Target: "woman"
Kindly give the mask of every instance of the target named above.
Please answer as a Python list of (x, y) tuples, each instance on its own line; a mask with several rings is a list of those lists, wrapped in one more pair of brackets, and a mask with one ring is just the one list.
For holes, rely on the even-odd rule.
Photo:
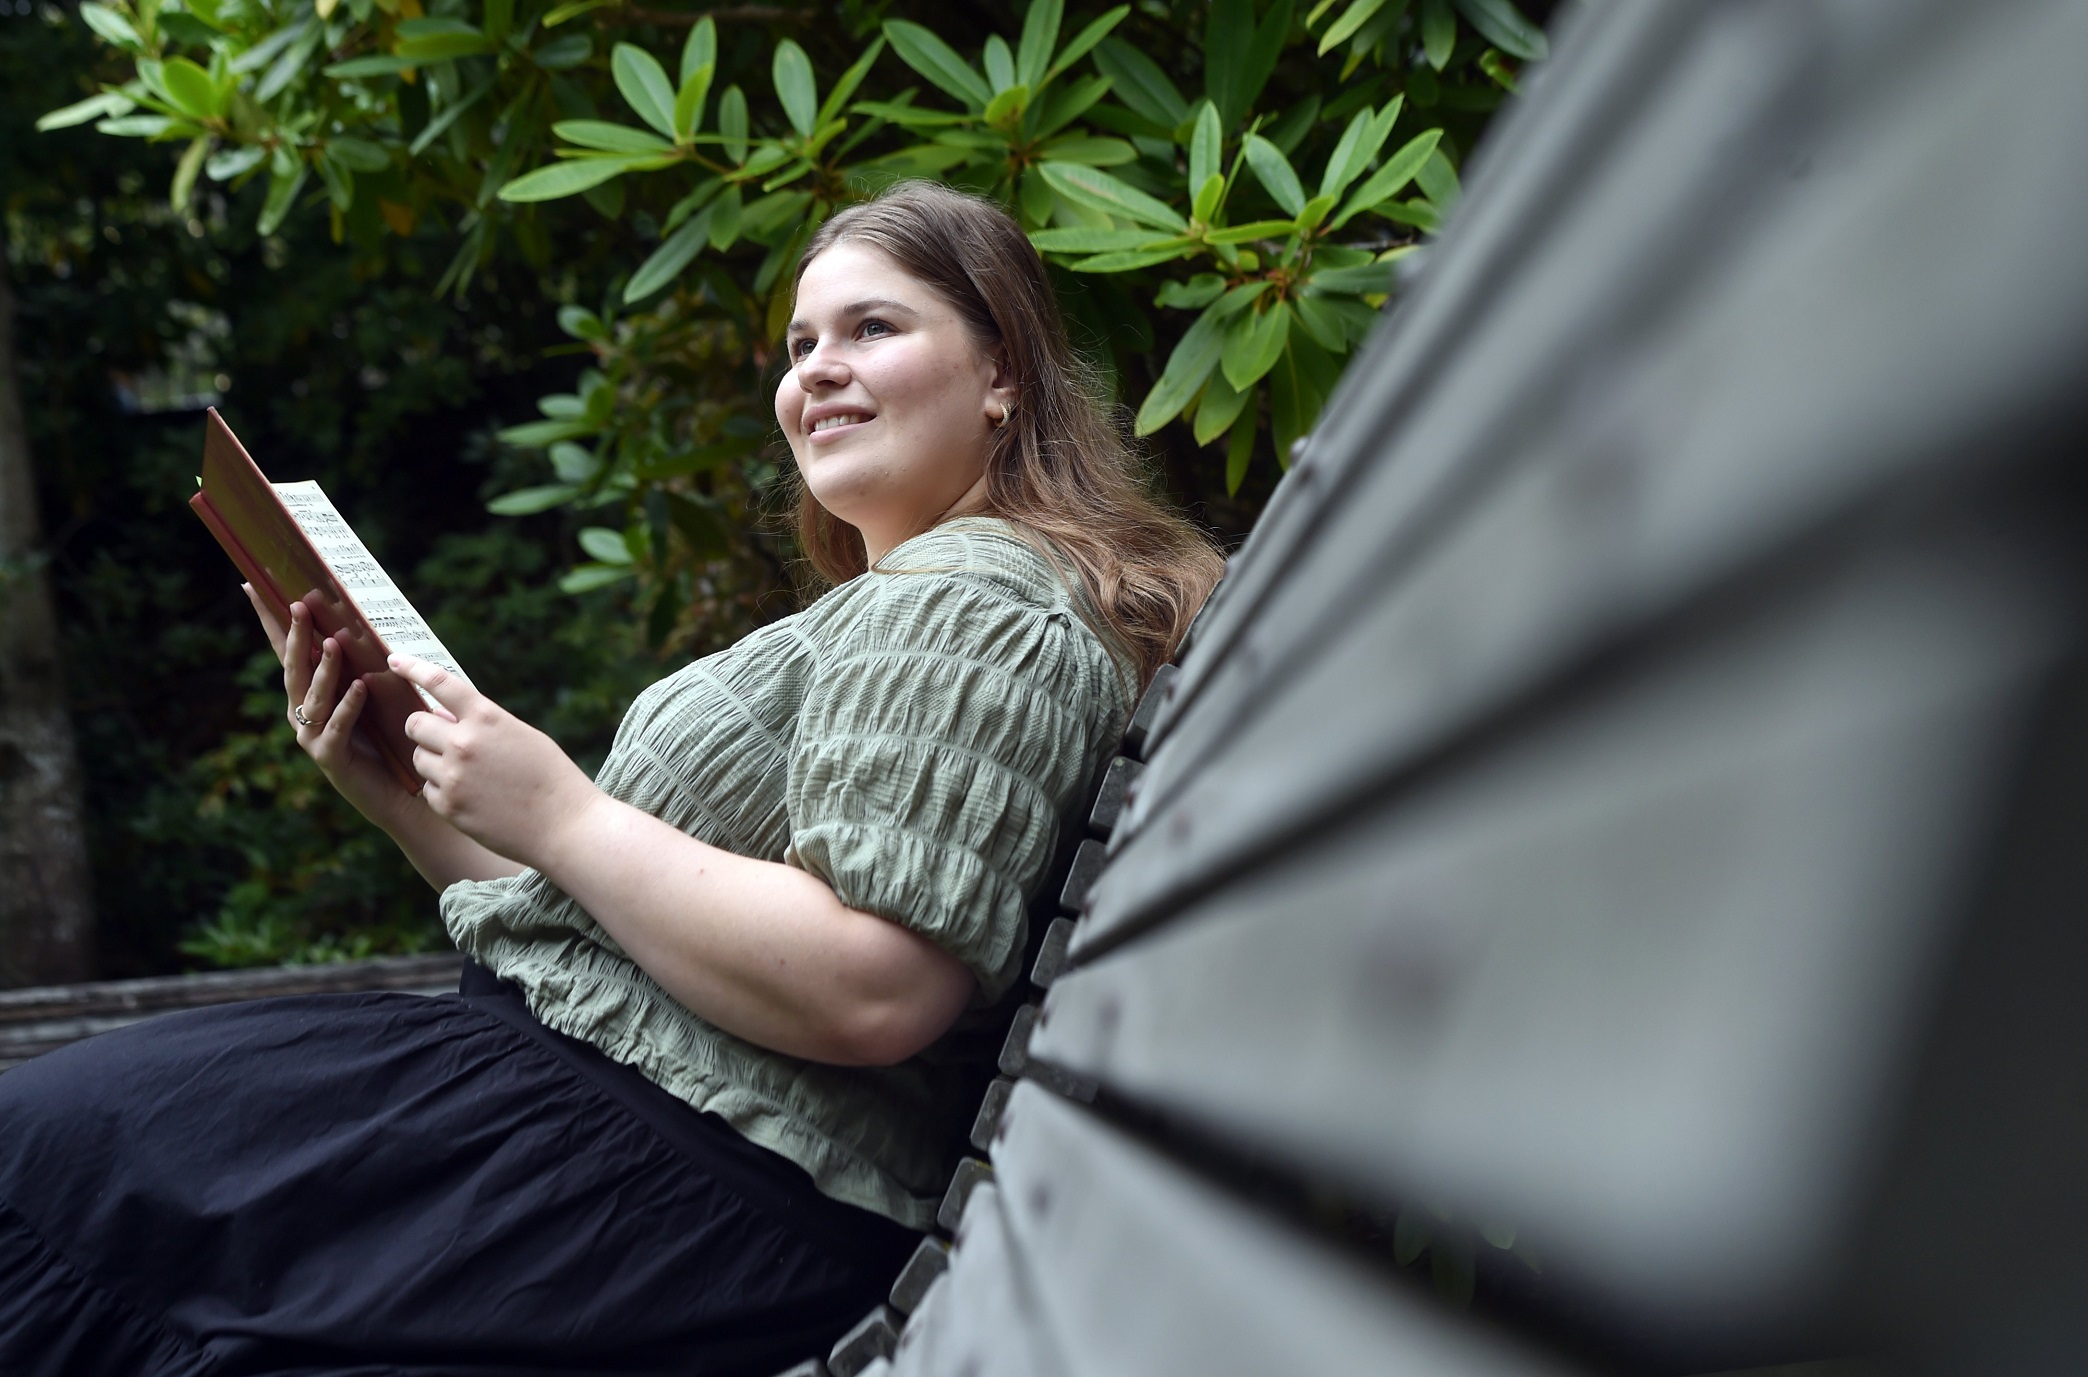
[(169, 1017), (73, 1046), (0, 1078), (0, 1372), (771, 1372), (823, 1347), (878, 1299), (932, 1211), (990, 1051), (978, 1030), (1018, 976), (1026, 897), (1123, 725), (1131, 693), (1169, 653), (1219, 570), (1211, 547), (1144, 497), (1068, 346), (1043, 267), (1016, 225), (988, 202), (910, 183), (830, 219), (807, 245), (774, 408), (803, 480), (800, 527), (808, 555), (836, 587), (808, 608), (670, 676), (638, 697), (598, 778), (590, 781), (550, 740), (429, 664), (393, 662), (442, 706), (409, 719), (423, 792), (402, 791), (350, 735), (367, 695), (327, 640), (313, 669), (309, 614), (272, 626), (300, 745), (439, 891), (448, 930), (475, 961), (459, 999), (373, 994), (266, 1001)]

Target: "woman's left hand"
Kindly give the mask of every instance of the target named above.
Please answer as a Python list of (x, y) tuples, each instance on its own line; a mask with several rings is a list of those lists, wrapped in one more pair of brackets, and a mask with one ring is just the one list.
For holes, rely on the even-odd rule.
[(417, 711), (406, 720), (405, 731), (416, 747), (412, 764), (425, 782), (423, 798), (437, 814), (494, 852), (540, 869), (545, 850), (603, 794), (551, 738), (508, 712), (461, 679), (428, 662), (395, 653), (389, 667), (431, 695), (445, 712)]

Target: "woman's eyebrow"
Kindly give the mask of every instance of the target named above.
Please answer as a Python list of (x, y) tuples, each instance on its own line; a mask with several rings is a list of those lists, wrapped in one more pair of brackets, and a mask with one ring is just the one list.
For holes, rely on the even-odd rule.
[[(921, 312), (902, 302), (885, 298), (866, 298), (849, 304), (841, 309), (838, 314), (842, 318), (853, 318), (875, 311), (901, 313), (918, 318)], [(809, 323), (801, 318), (791, 321), (785, 333), (799, 333), (811, 329)]]

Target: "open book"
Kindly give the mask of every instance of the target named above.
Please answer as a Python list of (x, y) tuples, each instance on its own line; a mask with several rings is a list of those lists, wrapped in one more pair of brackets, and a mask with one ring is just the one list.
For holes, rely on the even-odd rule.
[(314, 638), (314, 663), (320, 637), (334, 636), (344, 656), (342, 685), (357, 675), (369, 675), (369, 694), (359, 724), (404, 786), (417, 793), (423, 783), (412, 767), (413, 746), (403, 730), (406, 717), (435, 703), (415, 686), (388, 670), (388, 656), (396, 651), (428, 661), (469, 682), (456, 661), (339, 514), (316, 482), (270, 483), (213, 407), (208, 413), (203, 467), (191, 505), (247, 580), (288, 626), (290, 602), (303, 600), (319, 635)]

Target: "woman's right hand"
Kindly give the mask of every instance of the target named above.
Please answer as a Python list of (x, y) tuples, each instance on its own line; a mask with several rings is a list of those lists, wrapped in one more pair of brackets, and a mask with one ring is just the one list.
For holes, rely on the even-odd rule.
[(343, 655), (334, 637), (324, 637), (315, 661), (311, 645), (315, 634), (309, 609), (301, 601), (290, 604), (290, 624), (285, 626), (249, 583), (242, 586), (283, 666), (283, 680), (288, 702), (286, 711), (300, 747), (311, 757), (332, 785), (362, 814), (383, 827), (395, 822), (402, 808), (411, 808), (420, 801), (402, 787), (379, 756), (375, 747), (355, 734), (354, 727), (370, 696), (367, 684), (358, 676), (342, 687)]

